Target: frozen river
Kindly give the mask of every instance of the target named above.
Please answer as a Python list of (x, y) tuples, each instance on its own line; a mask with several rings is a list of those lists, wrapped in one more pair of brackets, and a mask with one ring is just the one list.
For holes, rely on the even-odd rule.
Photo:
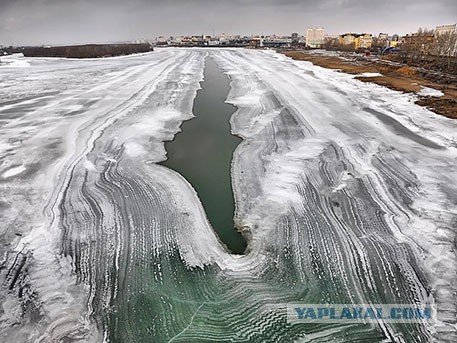
[(230, 79), (222, 72), (211, 58), (207, 58), (205, 62), (204, 81), (201, 85), (202, 89), (198, 91), (193, 106), (193, 112), (196, 118), (184, 122), (181, 126), (181, 132), (176, 135), (172, 142), (166, 142), (167, 159), (163, 164), (178, 172), (187, 179), (196, 191), (211, 225), (223, 243), (231, 253), (243, 254), (246, 248), (246, 242), (234, 227), (234, 200), (231, 179), (231, 163), (234, 150), (242, 140), (231, 133), (230, 119), (237, 108), (224, 102), (230, 90)]
[[(457, 263), (456, 259), (457, 193), (457, 122), (437, 115), (414, 104), (414, 97), (360, 81), (349, 75), (292, 60), (274, 52), (237, 49), (161, 49), (149, 54), (98, 60), (86, 60), (3, 58), (0, 67), (0, 292), (0, 342), (329, 342), (455, 342), (457, 338)], [(166, 158), (165, 141), (173, 140), (183, 121), (193, 118), (193, 105), (209, 58), (231, 78), (230, 89), (226, 102), (237, 107), (230, 120), (231, 132), (244, 140), (236, 146), (231, 163), (231, 178), (235, 208), (234, 223), (249, 239), (246, 255), (230, 254), (216, 235), (196, 191), (183, 175), (161, 164)], [(322, 304), (436, 304), (436, 321), (407, 324), (386, 323), (349, 323), (290, 324), (286, 321), (285, 303)]]

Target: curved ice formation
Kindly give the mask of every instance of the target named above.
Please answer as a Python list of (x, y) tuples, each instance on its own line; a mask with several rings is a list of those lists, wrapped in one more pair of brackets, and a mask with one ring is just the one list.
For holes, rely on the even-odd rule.
[[(0, 334), (6, 342), (44, 341), (199, 342), (348, 341), (435, 341), (452, 342), (456, 340), (456, 276), (455, 233), (457, 195), (457, 123), (415, 105), (411, 96), (359, 81), (347, 75), (289, 59), (273, 52), (235, 49), (160, 49), (150, 54), (113, 59), (82, 61), (31, 59), (29, 69), (0, 69), (0, 122), (1, 252), (2, 256)], [(227, 254), (218, 241), (190, 184), (177, 173), (155, 163), (165, 159), (163, 140), (172, 139), (182, 121), (192, 117), (192, 103), (203, 75), (203, 60), (209, 54), (232, 79), (232, 88), (227, 100), (239, 108), (232, 118), (232, 131), (244, 139), (235, 152), (232, 167), (236, 206), (235, 222), (250, 232), (249, 254), (241, 257)], [(287, 325), (283, 310), (285, 303), (407, 303), (436, 302), (439, 321), (434, 325), (421, 324)]]

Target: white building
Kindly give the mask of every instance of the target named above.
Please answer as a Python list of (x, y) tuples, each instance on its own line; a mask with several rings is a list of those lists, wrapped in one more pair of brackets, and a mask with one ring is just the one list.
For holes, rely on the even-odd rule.
[(437, 40), (441, 46), (439, 48), (440, 51), (439, 54), (452, 55), (456, 55), (457, 53), (457, 43), (455, 39), (456, 38), (449, 37), (444, 40), (448, 41), (446, 42), (442, 45), (440, 44), (444, 43), (438, 39), (437, 39), (440, 35), (449, 34), (453, 36), (453, 35), (457, 33), (457, 24), (453, 24), (451, 25), (445, 25), (437, 26), (434, 31), (434, 35)]
[(453, 24), (451, 25), (445, 25), (437, 26), (434, 32), (436, 38), (439, 35), (449, 33), (453, 33), (457, 32), (457, 24)]
[(319, 48), (323, 45), (324, 39), (324, 28), (308, 28), (306, 32), (306, 46), (308, 47), (315, 48)]
[(167, 38), (166, 40), (165, 36), (159, 36), (158, 38), (157, 36), (157, 41), (158, 43), (162, 43), (162, 44), (167, 42)]

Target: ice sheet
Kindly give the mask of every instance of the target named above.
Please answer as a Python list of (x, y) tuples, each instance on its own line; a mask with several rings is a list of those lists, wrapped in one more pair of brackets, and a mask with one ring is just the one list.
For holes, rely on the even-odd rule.
[[(0, 154), (2, 243), (0, 253), (5, 256), (0, 295), (5, 310), (0, 316), (0, 334), (11, 342), (69, 339), (85, 342), (107, 339), (133, 343), (142, 340), (189, 342), (205, 338), (215, 341), (292, 341), (301, 337), (341, 340), (353, 334), (373, 342), (401, 336), (405, 340), (452, 340), (456, 338), (456, 259), (454, 245), (457, 195), (457, 123), (414, 104), (414, 97), (355, 79), (348, 75), (290, 59), (271, 51), (253, 51), (241, 49), (163, 49), (148, 54), (100, 60), (30, 59), (30, 68), (0, 68)], [(231, 121), (232, 131), (244, 139), (233, 154), (232, 177), (235, 193), (237, 226), (251, 233), (248, 255), (232, 256), (220, 244), (191, 185), (177, 173), (157, 164), (165, 158), (163, 141), (172, 139), (182, 121), (191, 118), (193, 101), (203, 75), (204, 58), (209, 54), (230, 77), (232, 88), (227, 101), (239, 107)], [(287, 326), (280, 308), (285, 302), (350, 303), (412, 303), (429, 301), (438, 303), (439, 325), (426, 327), (379, 323), (371, 327)]]

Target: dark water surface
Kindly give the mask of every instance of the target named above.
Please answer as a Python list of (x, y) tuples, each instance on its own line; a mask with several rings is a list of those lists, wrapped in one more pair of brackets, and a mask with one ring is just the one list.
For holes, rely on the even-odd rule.
[(230, 80), (210, 57), (205, 60), (204, 80), (201, 84), (202, 89), (197, 92), (193, 107), (193, 112), (196, 117), (183, 123), (181, 127), (182, 132), (178, 133), (173, 141), (165, 143), (168, 159), (162, 164), (178, 172), (188, 180), (197, 192), (212, 226), (222, 241), (233, 253), (239, 254), (243, 253), (246, 247), (246, 242), (234, 227), (233, 219), (234, 213), (234, 201), (231, 182), (231, 161), (234, 150), (241, 141), (239, 137), (232, 135), (229, 120), (237, 108), (225, 102), (230, 89)]

